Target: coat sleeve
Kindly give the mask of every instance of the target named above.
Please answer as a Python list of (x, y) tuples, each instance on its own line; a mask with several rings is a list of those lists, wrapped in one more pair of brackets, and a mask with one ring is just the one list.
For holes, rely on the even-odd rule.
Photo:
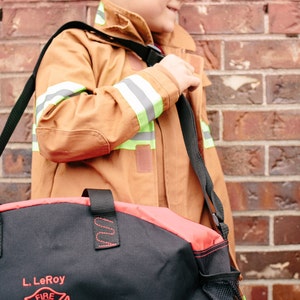
[[(113, 49), (111, 45), (95, 45), (95, 41), (89, 40), (85, 33), (77, 30), (71, 30), (63, 33), (52, 42), (43, 59), (37, 75), (36, 86), (35, 113), (35, 120), (34, 124), (39, 152), (47, 159), (56, 162), (63, 162), (78, 161), (108, 154), (119, 145), (134, 136), (145, 126), (160, 115), (177, 101), (179, 94), (179, 89), (176, 81), (168, 71), (158, 65), (135, 72), (131, 70), (126, 77), (122, 73), (115, 75), (116, 70), (122, 70), (126, 61), (126, 51), (122, 49)], [(98, 70), (99, 58), (95, 59), (94, 55), (103, 55), (103, 62)], [(101, 48), (102, 54), (95, 51)], [(107, 66), (108, 62), (112, 66)]]

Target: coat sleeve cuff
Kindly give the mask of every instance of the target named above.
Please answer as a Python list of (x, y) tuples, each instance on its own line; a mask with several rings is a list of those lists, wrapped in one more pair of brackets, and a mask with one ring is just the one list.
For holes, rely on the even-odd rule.
[(140, 75), (145, 78), (162, 97), (164, 110), (169, 109), (172, 105), (176, 103), (180, 95), (179, 85), (175, 77), (162, 66), (157, 64), (152, 67), (147, 68), (141, 71)]

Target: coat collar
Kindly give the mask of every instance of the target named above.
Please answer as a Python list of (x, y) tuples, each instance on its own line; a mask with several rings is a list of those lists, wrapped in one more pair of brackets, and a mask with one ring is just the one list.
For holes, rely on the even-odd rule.
[(137, 14), (120, 7), (108, 0), (101, 0), (97, 12), (94, 27), (110, 35), (135, 41), (144, 44), (158, 44), (164, 48), (179, 48), (191, 51), (195, 51), (195, 44), (192, 38), (180, 25), (176, 25), (174, 32), (163, 34), (152, 34), (149, 28), (143, 18)]

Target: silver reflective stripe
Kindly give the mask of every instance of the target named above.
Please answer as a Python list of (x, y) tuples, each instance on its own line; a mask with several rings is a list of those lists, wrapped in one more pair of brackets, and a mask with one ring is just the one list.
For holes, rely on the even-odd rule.
[(119, 149), (132, 150), (136, 150), (136, 147), (140, 145), (149, 145), (151, 149), (155, 149), (156, 145), (155, 140), (155, 134), (154, 130), (155, 126), (154, 125), (154, 121), (152, 121), (143, 128), (133, 137), (120, 145), (113, 150), (115, 150)]
[(38, 97), (36, 103), (36, 124), (39, 121), (43, 113), (47, 108), (50, 105), (56, 105), (60, 103), (62, 101), (78, 93), (86, 90), (87, 89), (83, 86), (79, 84), (72, 82), (64, 82), (57, 84), (48, 88), (46, 92)]
[(147, 115), (148, 121), (154, 120), (155, 119), (155, 115), (154, 108), (150, 100), (145, 93), (132, 79), (128, 78), (127, 78), (123, 80), (123, 81), (135, 96), (140, 102), (145, 110), (145, 111)]
[(32, 152), (39, 152), (39, 146), (37, 141), (36, 130), (36, 126), (37, 125), (33, 124), (32, 129)]
[(215, 147), (213, 139), (211, 135), (210, 128), (204, 121), (201, 121), (201, 126), (202, 132), (204, 143), (204, 148), (210, 148)]
[(142, 77), (138, 75), (131, 75), (113, 86), (117, 88), (124, 98), (135, 112), (139, 122), (140, 128), (144, 126), (161, 115), (163, 111), (163, 102), (162, 98), (156, 91), (149, 82)]
[(155, 137), (154, 132), (139, 132), (139, 133), (135, 135), (132, 139), (132, 140), (141, 141), (149, 141), (154, 140)]
[(101, 1), (100, 4), (99, 4), (95, 19), (95, 23), (100, 25), (104, 25), (105, 23), (105, 18), (106, 20), (105, 15), (104, 5)]
[(212, 138), (210, 132), (203, 132), (204, 139), (207, 140)]

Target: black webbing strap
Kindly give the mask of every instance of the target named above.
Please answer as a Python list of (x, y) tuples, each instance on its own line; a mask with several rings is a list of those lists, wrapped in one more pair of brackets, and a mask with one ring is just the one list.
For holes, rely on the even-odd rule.
[[(51, 37), (43, 48), (32, 74), (28, 80), (20, 96), (12, 110), (0, 137), (0, 157), (9, 140), (32, 96), (35, 90), (35, 81), (37, 72), (42, 59), (47, 49), (54, 38), (66, 29), (75, 28), (88, 31), (94, 33), (102, 39), (112, 44), (126, 48), (135, 52), (142, 60), (146, 62), (148, 66), (152, 66), (164, 57), (154, 45), (145, 45), (137, 43), (133, 41), (110, 36), (84, 23), (77, 21), (66, 23), (66, 24), (59, 28), (55, 34)], [(228, 232), (228, 228), (224, 221), (224, 215), (223, 206), (219, 198), (215, 193), (212, 181), (206, 168), (198, 148), (195, 122), (192, 110), (189, 103), (186, 98), (182, 95), (177, 102), (177, 106), (185, 143), (192, 165), (201, 185), (206, 203), (212, 215), (214, 221), (224, 239), (227, 239)], [(214, 211), (212, 209), (211, 205), (213, 203)]]
[[(219, 230), (223, 238), (227, 240), (229, 230), (227, 225), (224, 222), (224, 213), (223, 206), (221, 201), (215, 192), (212, 180), (206, 167), (201, 154), (200, 153), (198, 145), (198, 141), (195, 123), (194, 116), (192, 109), (187, 99), (183, 95), (182, 94), (176, 104), (180, 121), (181, 126), (186, 147), (191, 163), (201, 185), (205, 200), (214, 222), (216, 226)], [(211, 203), (213, 204), (214, 211), (212, 210)]]
[(1, 212), (0, 214), (0, 258), (2, 257), (3, 245), (3, 222)]

